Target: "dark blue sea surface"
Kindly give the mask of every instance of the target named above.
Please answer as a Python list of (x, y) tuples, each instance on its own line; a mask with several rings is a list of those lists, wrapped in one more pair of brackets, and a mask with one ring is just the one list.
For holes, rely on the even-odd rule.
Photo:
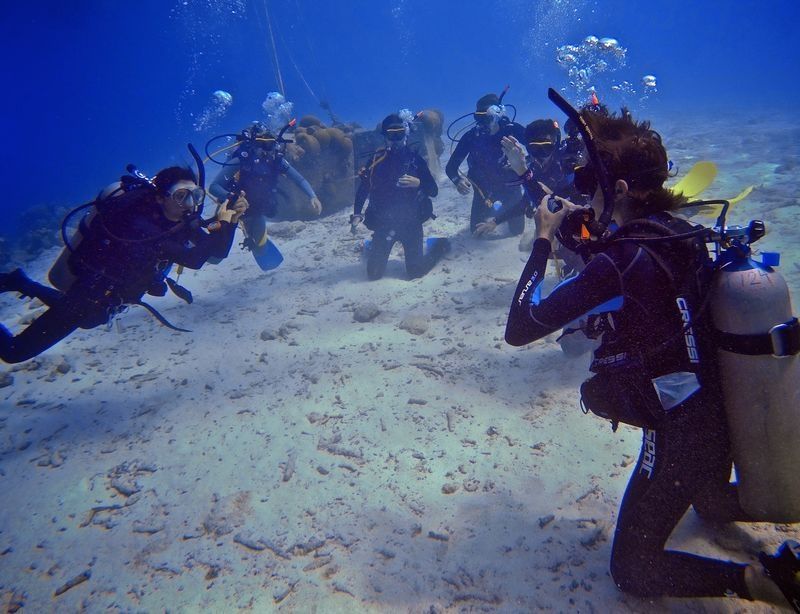
[[(298, 114), (315, 113), (327, 118), (318, 102), (325, 99), (339, 118), (370, 125), (398, 107), (444, 109), (447, 120), (471, 110), (478, 96), (511, 85), (507, 100), (517, 106), (523, 123), (542, 115), (559, 115), (546, 99), (546, 87), (565, 88), (568, 74), (555, 61), (559, 45), (580, 43), (586, 36), (613, 37), (627, 50), (625, 66), (597, 84), (601, 98), (613, 105), (621, 100), (606, 86), (626, 79), (636, 88), (645, 74), (657, 77), (658, 93), (641, 106), (634, 95), (625, 101), (645, 113), (683, 115), (703, 111), (723, 114), (744, 109), (754, 117), (772, 114), (777, 109), (792, 109), (800, 98), (796, 68), (800, 57), (796, 36), (800, 5), (793, 0), (767, 2), (663, 0), (649, 2), (574, 0), (484, 2), (394, 1), (231, 0), (62, 3), (52, 1), (6, 4), (0, 17), (4, 86), (1, 102), (4, 142), (1, 157), (3, 234), (15, 233), (17, 213), (39, 206), (64, 206), (89, 200), (133, 161), (149, 173), (169, 163), (188, 161), (185, 142), (201, 144), (216, 131), (234, 131), (263, 115), (260, 106), (268, 91), (280, 90), (269, 31), (271, 25), (284, 92)], [(226, 115), (199, 132), (193, 128), (217, 89), (231, 93), (233, 102)]]

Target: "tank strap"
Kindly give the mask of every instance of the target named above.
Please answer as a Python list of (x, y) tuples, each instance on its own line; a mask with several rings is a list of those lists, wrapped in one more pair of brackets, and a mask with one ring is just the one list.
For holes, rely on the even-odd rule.
[(715, 330), (715, 339), (720, 349), (733, 353), (752, 356), (765, 355), (771, 355), (775, 357), (786, 357), (800, 354), (800, 324), (795, 317), (786, 322), (772, 327), (767, 333), (753, 334), (736, 334)]

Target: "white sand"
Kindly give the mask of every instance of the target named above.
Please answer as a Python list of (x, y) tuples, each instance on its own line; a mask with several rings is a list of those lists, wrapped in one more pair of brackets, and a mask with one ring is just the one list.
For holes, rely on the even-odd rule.
[[(619, 593), (607, 572), (617, 507), (639, 449), (640, 431), (623, 426), (614, 434), (603, 420), (580, 413), (577, 393), (588, 359), (567, 360), (552, 337), (518, 350), (502, 342), (507, 308), (525, 257), (514, 238), (476, 241), (465, 234), (469, 201), (444, 184), (425, 234), (454, 237), (452, 253), (424, 279), (407, 282), (396, 250), (383, 280), (368, 283), (356, 246), (343, 213), (317, 222), (281, 224), (273, 235), (287, 259), (277, 271), (261, 274), (249, 255), (235, 248), (227, 262), (181, 277), (197, 300), (189, 307), (172, 298), (151, 300), (173, 323), (195, 329), (192, 334), (171, 333), (138, 308), (123, 318), (123, 331), (80, 331), (39, 358), (12, 369), (14, 384), (0, 390), (0, 604), (25, 603), (25, 611), (289, 611), (304, 612), (581, 611), (767, 612), (770, 608), (738, 600), (638, 600)], [(764, 525), (706, 526), (690, 511), (669, 545), (706, 555), (747, 562), (791, 537), (800, 538), (798, 527)], [(769, 240), (784, 251), (784, 274), (795, 289), (799, 288), (795, 235), (775, 233)], [(6, 294), (0, 303), (2, 321), (13, 325), (24, 305)], [(355, 323), (353, 310), (372, 302), (381, 310), (373, 322)], [(769, 223), (795, 220), (800, 210), (796, 205), (764, 214)], [(43, 256), (29, 272), (41, 280), (55, 253)], [(54, 591), (88, 570), (90, 577), (57, 597)], [(764, 205), (755, 192), (741, 207), (747, 215)], [(414, 335), (399, 326), (409, 318), (427, 330)]]

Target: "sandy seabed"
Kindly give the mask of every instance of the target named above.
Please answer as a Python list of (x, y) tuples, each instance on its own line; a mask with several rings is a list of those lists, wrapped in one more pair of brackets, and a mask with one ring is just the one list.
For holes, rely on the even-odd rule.
[[(3, 369), (0, 392), (0, 606), (9, 611), (127, 611), (454, 612), (460, 611), (699, 612), (767, 612), (770, 607), (734, 599), (644, 601), (621, 594), (607, 572), (617, 508), (639, 451), (640, 431), (622, 425), (615, 434), (603, 420), (579, 411), (577, 387), (587, 373), (588, 358), (566, 359), (553, 335), (521, 349), (502, 341), (508, 305), (527, 254), (501, 229), (490, 240), (473, 240), (466, 231), (469, 203), (444, 180), (426, 235), (452, 237), (453, 251), (425, 278), (408, 282), (396, 247), (384, 279), (368, 283), (358, 249), (366, 234), (351, 236), (344, 212), (315, 222), (273, 224), (272, 236), (287, 258), (278, 270), (262, 274), (248, 253), (235, 248), (227, 261), (181, 277), (197, 300), (189, 307), (172, 297), (151, 300), (170, 321), (195, 331), (185, 334), (168, 331), (136, 307), (112, 330), (81, 331), (33, 361)], [(761, 217), (772, 231), (759, 247), (783, 252), (782, 271), (792, 289), (796, 314), (800, 275), (796, 232), (800, 129), (763, 119), (745, 125), (708, 121), (661, 126), (672, 158), (685, 168), (701, 158), (717, 161), (721, 174), (708, 196), (731, 197), (748, 183), (758, 188), (734, 209), (732, 224)], [(668, 545), (704, 555), (747, 562), (789, 538), (800, 539), (799, 525), (706, 525), (690, 510)], [(1, 320), (16, 330), (38, 307), (4, 294), (0, 303)], [(43, 279), (56, 251), (27, 266), (32, 277)]]

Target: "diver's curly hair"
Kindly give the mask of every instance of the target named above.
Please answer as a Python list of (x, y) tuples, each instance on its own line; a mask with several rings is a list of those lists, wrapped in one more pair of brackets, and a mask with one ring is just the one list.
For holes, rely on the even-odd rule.
[(197, 178), (193, 170), (187, 167), (173, 166), (161, 170), (156, 175), (153, 180), (155, 186), (157, 191), (162, 194), (166, 194), (172, 186), (180, 181), (184, 181), (197, 182)]
[(636, 122), (627, 109), (623, 108), (620, 115), (613, 114), (605, 115), (586, 110), (582, 114), (594, 136), (598, 150), (612, 182), (622, 178), (629, 186), (628, 196), (632, 199), (633, 209), (637, 217), (643, 217), (657, 212), (676, 209), (685, 200), (663, 187), (668, 177), (668, 158), (659, 133), (651, 129), (649, 121)]

